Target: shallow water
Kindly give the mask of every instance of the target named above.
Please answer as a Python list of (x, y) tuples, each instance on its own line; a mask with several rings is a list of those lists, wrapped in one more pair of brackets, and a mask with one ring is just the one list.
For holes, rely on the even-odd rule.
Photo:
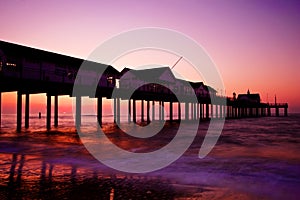
[[(22, 129), (22, 133), (15, 133), (15, 115), (2, 115), (2, 127), (0, 131), (0, 199), (51, 199), (55, 198), (88, 199), (183, 199), (191, 198), (201, 199), (298, 199), (300, 182), (300, 115), (295, 114), (288, 117), (273, 117), (231, 120), (227, 120), (221, 135), (217, 144), (205, 159), (198, 159), (198, 153), (207, 129), (209, 122), (200, 123), (198, 133), (193, 143), (183, 156), (167, 167), (154, 172), (141, 174), (133, 174), (121, 172), (109, 168), (97, 161), (83, 146), (74, 126), (72, 115), (59, 116), (59, 128), (53, 128), (48, 133), (45, 129), (45, 118), (30, 117), (30, 129)], [(109, 139), (124, 149), (134, 152), (149, 152), (154, 151), (167, 144), (175, 135), (179, 125), (175, 123), (168, 123), (160, 133), (150, 139), (138, 139), (129, 137), (112, 123), (106, 123), (103, 127)], [(84, 116), (83, 121), (83, 129), (94, 130), (95, 116)], [(111, 116), (104, 119), (111, 122)]]

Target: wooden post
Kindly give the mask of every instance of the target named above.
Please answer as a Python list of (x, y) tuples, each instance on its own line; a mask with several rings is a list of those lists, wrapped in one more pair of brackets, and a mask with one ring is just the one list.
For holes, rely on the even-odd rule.
[(136, 101), (137, 100), (133, 99), (132, 106), (132, 113), (133, 111), (132, 120), (135, 124), (136, 122)]
[(150, 102), (151, 101), (147, 100), (147, 123), (150, 123)]
[(22, 117), (22, 94), (19, 90), (17, 93), (17, 132), (20, 132), (21, 131)]
[(199, 115), (200, 120), (203, 120), (203, 113), (204, 115), (203, 111), (204, 113), (203, 105), (205, 104), (198, 104), (200, 108), (199, 109), (198, 108), (199, 112), (200, 117)]
[(191, 120), (194, 120), (194, 103), (191, 103)]
[[(81, 96), (77, 96), (76, 99), (76, 121), (75, 119), (77, 129), (80, 129), (81, 125), (81, 107), (82, 101)], [(51, 108), (50, 111), (51, 113)]]
[(189, 103), (187, 102), (185, 102), (185, 120), (189, 120)]
[(226, 105), (225, 108), (226, 106), (227, 111), (226, 116), (227, 118), (231, 118), (231, 106)]
[(284, 108), (284, 116), (288, 116), (288, 107), (286, 105)]
[(196, 106), (197, 107), (196, 110), (197, 113), (196, 118), (197, 120), (202, 118), (201, 105), (201, 103), (197, 103)]
[(133, 99), (133, 122), (136, 123), (136, 101), (137, 100)]
[(153, 99), (152, 104), (152, 121), (156, 120), (155, 119), (155, 102)]
[(58, 95), (55, 95), (54, 98), (54, 126), (57, 127), (58, 127)]
[(169, 110), (170, 108), (169, 112), (170, 110), (169, 116), (170, 114), (169, 118), (171, 123), (173, 120), (173, 103), (171, 100), (169, 103), (169, 108), (170, 106)]
[(121, 118), (120, 109), (120, 103), (121, 99), (119, 98), (117, 98), (117, 122), (116, 120), (117, 124), (120, 124), (120, 116)]
[(194, 103), (194, 119), (197, 120), (197, 116), (199, 111), (197, 111), (197, 104), (199, 103)]
[(162, 119), (162, 113), (161, 109), (162, 109), (161, 101), (159, 101), (159, 121), (163, 120)]
[(0, 129), (1, 127), (2, 113), (2, 94), (0, 91)]
[(97, 120), (100, 127), (102, 126), (102, 97), (100, 96), (101, 97), (97, 97)]
[(25, 95), (25, 128), (29, 128), (29, 95), (27, 92)]
[(178, 120), (181, 120), (181, 104), (178, 100)]
[(209, 117), (209, 105), (210, 104), (206, 103), (206, 119), (210, 118)]
[(128, 123), (132, 122), (131, 121), (131, 99), (128, 99)]
[(163, 122), (165, 119), (164, 116), (165, 118), (164, 114), (165, 116), (164, 109), (164, 101), (162, 101), (162, 118)]
[(276, 117), (279, 117), (279, 108), (280, 107), (276, 106)]
[(114, 123), (116, 123), (117, 113), (117, 104), (116, 106), (117, 102), (116, 104), (116, 99), (114, 96), (113, 100), (114, 112)]
[(141, 100), (141, 121), (144, 122), (144, 100)]
[[(50, 130), (51, 126), (51, 96), (48, 92), (47, 95), (47, 109), (46, 113), (47, 111), (46, 118), (46, 126), (47, 130)], [(77, 111), (77, 98), (76, 100), (76, 113)]]

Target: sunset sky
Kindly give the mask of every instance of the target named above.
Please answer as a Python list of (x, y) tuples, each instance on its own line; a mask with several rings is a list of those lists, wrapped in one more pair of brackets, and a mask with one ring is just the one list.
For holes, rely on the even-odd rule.
[[(11, 42), (72, 56), (81, 58), (85, 58), (100, 44), (115, 35), (132, 29), (144, 27), (160, 27), (178, 31), (193, 39), (205, 49), (217, 66), (223, 79), (226, 91), (219, 91), (231, 97), (233, 92), (244, 93), (249, 89), (252, 93), (259, 92), (264, 102), (273, 102), (276, 94), (278, 102), (289, 102), (290, 112), (300, 112), (300, 93), (298, 80), (300, 75), (300, 1), (282, 0), (233, 0), (229, 1), (221, 0), (187, 0), (141, 1), (136, 0), (126, 1), (89, 1), (55, 0), (49, 1), (27, 0), (9, 0), (0, 2), (0, 40)], [(138, 55), (139, 60), (129, 59), (130, 55), (126, 58), (121, 59), (115, 63), (115, 67), (120, 70), (125, 66), (135, 66), (143, 63), (147, 64), (153, 60), (163, 65), (173, 65), (179, 57), (162, 53), (159, 60), (156, 53), (144, 52), (144, 56)], [(4, 93), (2, 105), (3, 113), (15, 112), (16, 93)], [(31, 97), (31, 113), (44, 108), (45, 95), (36, 95)], [(176, 65), (176, 72), (181, 73), (195, 82), (199, 77), (195, 77), (191, 71), (187, 72), (187, 64), (184, 60)], [(60, 111), (68, 111), (70, 99), (66, 97), (60, 97)]]

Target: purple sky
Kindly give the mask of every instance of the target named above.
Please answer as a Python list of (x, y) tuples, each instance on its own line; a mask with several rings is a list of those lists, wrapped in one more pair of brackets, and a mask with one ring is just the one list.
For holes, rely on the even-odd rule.
[[(246, 92), (248, 88), (254, 92), (260, 92), (263, 101), (267, 101), (267, 95), (272, 102), (276, 93), (278, 101), (289, 102), (291, 111), (300, 112), (300, 95), (297, 80), (300, 74), (300, 1), (278, 0), (268, 0), (246, 1), (242, 0), (220, 1), (215, 0), (207, 1), (196, 0), (138, 1), (66, 1), (10, 0), (0, 2), (0, 18), (1, 22), (0, 39), (6, 41), (22, 44), (68, 55), (84, 58), (100, 44), (109, 38), (121, 32), (140, 27), (159, 27), (172, 29), (180, 32), (192, 38), (205, 48), (218, 67), (223, 78), (227, 95), (231, 95), (233, 91), (240, 93)], [(185, 66), (182, 62), (176, 67), (179, 72), (184, 70)], [(173, 64), (176, 60), (168, 64)]]

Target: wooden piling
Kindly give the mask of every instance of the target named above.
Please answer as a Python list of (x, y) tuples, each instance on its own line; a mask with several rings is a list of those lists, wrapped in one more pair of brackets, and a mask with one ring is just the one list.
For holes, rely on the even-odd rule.
[(133, 99), (133, 122), (136, 123), (136, 101), (137, 100)]
[[(50, 130), (51, 126), (51, 95), (49, 94), (47, 94), (47, 109), (46, 113), (47, 111), (46, 116), (46, 126), (47, 130)], [(76, 100), (76, 113), (77, 111), (77, 98)], [(77, 120), (77, 115), (76, 118)]]
[(99, 126), (102, 126), (102, 97), (100, 96), (101, 97), (97, 97), (97, 119)]
[[(81, 96), (77, 96), (76, 99), (76, 115), (75, 119), (76, 117), (75, 121), (77, 129), (80, 129), (81, 125), (81, 111), (82, 101), (81, 97), (82, 98)], [(49, 103), (50, 107), (50, 114), (51, 112), (51, 101), (50, 99), (50, 105)], [(51, 97), (50, 98), (51, 100)], [(50, 125), (50, 122), (49, 123)]]
[(26, 93), (25, 96), (25, 128), (29, 128), (29, 93)]
[(58, 127), (58, 95), (55, 95), (54, 98), (54, 127)]
[(171, 100), (169, 103), (169, 110), (170, 114), (169, 112), (169, 119), (171, 123), (173, 120), (173, 103)]
[(21, 131), (22, 119), (22, 94), (19, 90), (17, 93), (17, 132), (20, 132)]

